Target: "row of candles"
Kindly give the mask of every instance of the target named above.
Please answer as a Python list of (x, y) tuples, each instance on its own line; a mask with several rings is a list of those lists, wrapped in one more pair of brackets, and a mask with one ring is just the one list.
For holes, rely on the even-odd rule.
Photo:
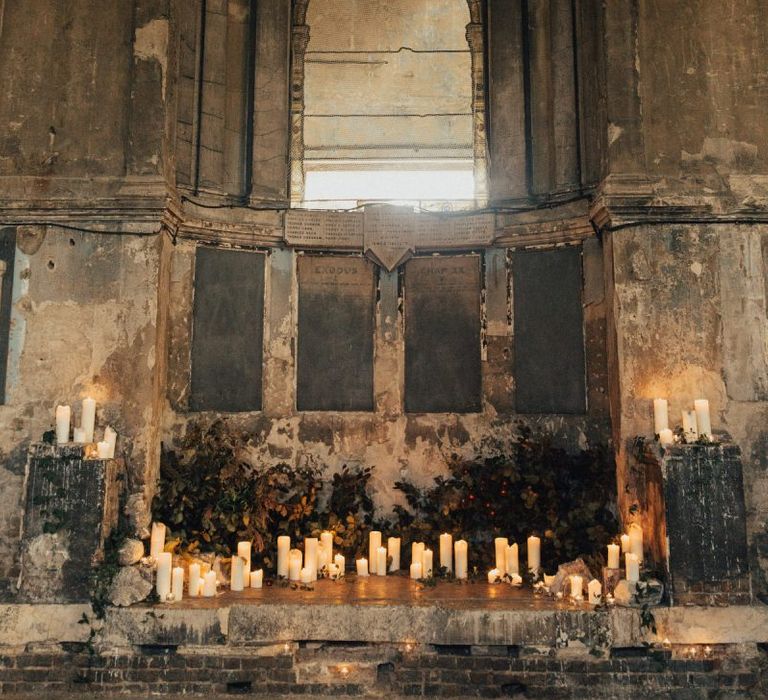
[[(682, 410), (682, 424), (684, 437), (687, 442), (695, 442), (700, 436), (711, 440), (712, 434), (709, 400), (697, 398), (694, 402), (694, 410)], [(654, 426), (654, 431), (659, 437), (660, 444), (664, 446), (674, 442), (674, 433), (669, 427), (669, 414), (668, 401), (662, 398), (658, 398), (653, 400)]]
[[(70, 405), (58, 405), (55, 410), (55, 431), (57, 444), (66, 444), (70, 442), (70, 435), (74, 444), (90, 444), (94, 442), (96, 401), (89, 397), (82, 400), (81, 413), (81, 425), (70, 431), (72, 412)], [(97, 455), (99, 459), (114, 459), (117, 435), (111, 426), (106, 426), (102, 441), (97, 442)]]

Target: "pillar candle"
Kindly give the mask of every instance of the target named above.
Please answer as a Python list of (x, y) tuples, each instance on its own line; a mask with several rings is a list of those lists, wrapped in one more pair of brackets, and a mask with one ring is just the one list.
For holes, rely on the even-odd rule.
[(333, 561), (333, 551), (334, 533), (330, 531), (323, 531), (320, 537), (320, 541), (323, 547), (327, 553), (327, 562), (330, 563)]
[(496, 583), (500, 582), (502, 575), (501, 569), (495, 568), (488, 571), (488, 583)]
[(116, 443), (117, 435), (116, 431), (109, 426), (107, 426), (104, 433), (104, 442), (107, 442), (109, 445), (109, 451), (108, 458), (113, 459), (115, 456)]
[(318, 547), (319, 543), (317, 538), (305, 538), (304, 553), (304, 566), (312, 571), (313, 581), (318, 579), (317, 578)]
[(694, 401), (694, 407), (697, 421), (698, 431), (701, 434), (710, 437), (712, 432), (709, 401), (705, 399), (698, 399)]
[(533, 536), (529, 536), (527, 542), (528, 569), (533, 572), (536, 573), (540, 567), (540, 551), (541, 541), (539, 537)]
[(620, 538), (621, 544), (621, 552), (626, 553), (630, 551), (630, 538), (628, 534), (622, 534)]
[(379, 547), (376, 552), (377, 560), (376, 565), (376, 569), (375, 573), (380, 576), (385, 576), (387, 572), (387, 548), (383, 547)]
[(466, 541), (462, 540), (459, 540), (454, 543), (455, 573), (455, 577), (458, 579), (467, 579), (468, 573), (468, 545)]
[(251, 588), (258, 589), (262, 588), (263, 584), (263, 569), (258, 569), (250, 572), (250, 579), (249, 583)]
[(203, 582), (202, 597), (215, 597), (217, 590), (217, 582), (216, 573), (213, 571), (209, 571), (204, 574)]
[(98, 458), (104, 460), (109, 459), (110, 451), (110, 446), (108, 442), (104, 441), (97, 442), (97, 454)]
[(380, 531), (371, 531), (369, 534), (369, 558), (368, 558), (370, 570), (370, 574), (374, 575), (378, 573), (377, 568), (377, 552), (382, 543), (382, 535)]
[(345, 557), (340, 554), (336, 554), (334, 558), (334, 564), (338, 567), (339, 575), (344, 575), (345, 571)]
[(94, 433), (95, 419), (96, 403), (94, 399), (88, 397), (82, 400), (81, 426), (85, 432), (85, 443), (93, 443)]
[(330, 563), (328, 566), (328, 577), (332, 579), (336, 578), (340, 575), (340, 571), (338, 566), (334, 563)]
[(163, 523), (156, 522), (152, 524), (150, 546), (150, 556), (157, 561), (158, 555), (165, 549), (166, 527)]
[(161, 602), (165, 602), (171, 589), (172, 556), (170, 552), (160, 552), (157, 557), (156, 587), (156, 591)]
[(684, 436), (688, 442), (693, 442), (697, 440), (699, 435), (697, 423), (696, 411), (682, 411), (682, 420)]
[(191, 597), (196, 597), (200, 594), (201, 580), (201, 568), (199, 563), (195, 562), (189, 565), (188, 574), (188, 595)]
[(358, 577), (368, 577), (369, 575), (368, 560), (365, 558), (361, 558), (356, 561), (356, 569)]
[(607, 567), (613, 569), (619, 568), (620, 556), (620, 549), (619, 545), (613, 544), (609, 544), (608, 548)]
[(578, 600), (583, 599), (583, 577), (579, 575), (572, 575), (569, 577), (570, 581), (570, 594), (573, 599)]
[(399, 571), (400, 567), (401, 538), (389, 537), (387, 543), (387, 552), (390, 559), (389, 570), (391, 572)]
[(411, 561), (412, 563), (416, 562), (420, 564), (422, 563), (423, 554), (425, 547), (424, 543), (416, 542), (412, 544), (412, 550)]
[(494, 539), (495, 549), (495, 568), (502, 572), (506, 571), (506, 552), (509, 545), (507, 537), (498, 537)]
[(250, 541), (238, 541), (237, 555), (244, 560), (242, 576), (243, 582), (243, 588), (248, 588), (250, 581), (251, 558), (252, 544)]
[(329, 559), (329, 553), (328, 551), (321, 541), (318, 546), (317, 561), (317, 569), (318, 575), (325, 570), (326, 572), (330, 562)]
[(633, 553), (629, 552), (625, 554), (625, 564), (626, 578), (628, 582), (635, 582), (639, 581), (639, 558)]
[(55, 412), (56, 434), (56, 440), (58, 444), (65, 444), (69, 442), (70, 425), (71, 415), (71, 408), (67, 405), (57, 405)]
[(668, 429), (668, 403), (666, 399), (658, 398), (653, 400), (654, 420), (654, 430), (655, 434), (661, 434), (661, 432)]
[(662, 447), (674, 443), (674, 435), (673, 431), (669, 429), (664, 429), (659, 434), (659, 441)]
[(639, 561), (643, 561), (643, 531), (641, 526), (636, 523), (632, 523), (629, 528), (628, 532), (630, 540), (630, 551), (637, 556)]
[(316, 569), (313, 567), (306, 566), (300, 570), (300, 582), (303, 584), (309, 584), (316, 580)]
[(292, 549), (289, 554), (288, 578), (292, 581), (298, 581), (300, 578), (300, 574), (302, 567), (302, 552), (297, 549)]
[(411, 563), (410, 568), (410, 579), (422, 579), (422, 566), (421, 562), (416, 562)]
[(440, 535), (439, 542), (439, 555), (440, 567), (446, 569), (449, 574), (453, 572), (453, 539), (451, 534), (444, 533)]
[(183, 597), (184, 579), (184, 569), (181, 567), (175, 567), (172, 571), (172, 577), (171, 590), (173, 602), (177, 602), (181, 601)]
[(230, 588), (233, 591), (238, 592), (244, 590), (243, 581), (245, 561), (239, 556), (235, 555), (231, 559)]
[(516, 542), (514, 543), (507, 548), (506, 557), (506, 573), (510, 575), (519, 574), (519, 548)]
[(280, 577), (287, 578), (289, 574), (289, 555), (291, 547), (290, 537), (285, 535), (277, 537), (277, 575)]
[(73, 428), (73, 442), (77, 444), (86, 444), (85, 434), (85, 430), (82, 428)]
[(430, 549), (424, 549), (422, 556), (422, 574), (423, 578), (429, 578), (433, 576), (433, 551)]
[(601, 603), (602, 593), (602, 586), (600, 582), (596, 579), (592, 579), (589, 583), (587, 587), (588, 593), (588, 602), (592, 605), (598, 605)]

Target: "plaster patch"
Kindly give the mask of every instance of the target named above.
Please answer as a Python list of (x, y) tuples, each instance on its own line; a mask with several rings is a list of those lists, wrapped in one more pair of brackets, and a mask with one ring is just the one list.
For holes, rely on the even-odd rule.
[(162, 76), (162, 95), (165, 100), (168, 39), (168, 21), (164, 19), (154, 19), (142, 27), (136, 29), (134, 43), (134, 58), (140, 60), (156, 60), (160, 64)]
[(691, 264), (690, 268), (693, 273), (696, 277), (700, 277), (703, 271), (703, 267), (701, 263), (699, 262), (695, 262)]
[(623, 132), (623, 128), (615, 124), (610, 123), (608, 127), (608, 131), (609, 145), (613, 145), (621, 136)]

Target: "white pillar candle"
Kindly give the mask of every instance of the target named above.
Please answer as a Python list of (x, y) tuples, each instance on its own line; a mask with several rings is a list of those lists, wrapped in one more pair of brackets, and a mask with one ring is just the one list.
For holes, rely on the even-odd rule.
[(664, 429), (659, 434), (659, 441), (661, 446), (665, 446), (674, 443), (674, 432), (670, 429)]
[(244, 567), (245, 563), (244, 559), (236, 555), (231, 558), (230, 587), (231, 590), (237, 592), (242, 591), (244, 587), (243, 583)]
[(702, 435), (706, 436), (710, 438), (712, 433), (709, 401), (705, 399), (698, 399), (694, 401), (694, 406), (697, 422), (698, 432)]
[(625, 562), (626, 580), (629, 582), (635, 582), (639, 581), (639, 558), (634, 554), (630, 552), (625, 554)]
[(306, 566), (301, 569), (300, 576), (300, 582), (303, 584), (309, 584), (316, 580), (316, 570), (312, 567)]
[(85, 430), (82, 428), (73, 428), (73, 442), (77, 444), (86, 444), (85, 434)]
[(104, 441), (97, 442), (97, 454), (98, 458), (104, 460), (109, 459), (110, 451), (110, 446), (108, 442)]
[(390, 559), (389, 570), (391, 572), (399, 571), (400, 567), (401, 538), (389, 537), (387, 543), (387, 552)]
[(327, 570), (329, 563), (329, 553), (326, 549), (321, 540), (318, 546), (317, 559), (317, 571), (319, 575), (322, 572)]
[(334, 564), (338, 567), (339, 575), (344, 575), (345, 571), (345, 557), (339, 553), (334, 556)]
[(368, 577), (369, 575), (368, 560), (365, 558), (361, 558), (356, 561), (356, 569), (358, 577)]
[(258, 569), (250, 572), (250, 587), (254, 589), (259, 589), (263, 587), (263, 569)]
[(250, 581), (251, 559), (252, 543), (249, 541), (239, 541), (237, 550), (238, 556), (244, 560), (242, 577), (243, 581), (243, 588), (248, 588)]
[(166, 602), (171, 589), (172, 556), (170, 552), (160, 552), (157, 557), (156, 587), (156, 591), (161, 602)]
[(608, 546), (607, 567), (613, 569), (619, 568), (620, 556), (620, 549), (619, 545), (613, 544), (609, 544)]
[(644, 557), (643, 552), (644, 548), (643, 543), (643, 529), (638, 523), (632, 523), (629, 528), (628, 532), (630, 540), (630, 551), (637, 556), (639, 561), (643, 561)]
[(376, 574), (380, 576), (385, 576), (387, 572), (387, 548), (383, 547), (378, 547), (376, 554), (377, 558), (376, 569)]
[(339, 576), (339, 567), (334, 563), (330, 563), (327, 570), (329, 578), (334, 579)]
[(548, 590), (550, 589), (554, 582), (556, 577), (555, 575), (550, 575), (544, 574), (543, 577), (543, 581), (546, 588)]
[(110, 427), (112, 426), (107, 426), (104, 433), (104, 442), (107, 442), (109, 445), (109, 451), (108, 458), (113, 459), (115, 455), (117, 434), (115, 430)]
[(409, 572), (411, 579), (422, 579), (422, 565), (419, 561), (411, 563)]
[(506, 573), (510, 575), (519, 574), (519, 548), (516, 542), (514, 543), (507, 548), (506, 557)]
[(326, 553), (326, 564), (330, 564), (333, 560), (333, 548), (334, 536), (333, 532), (329, 531), (323, 531), (320, 536), (320, 543), (322, 547)]
[(501, 569), (495, 568), (488, 571), (488, 583), (496, 583), (500, 582), (502, 575)]
[(422, 574), (423, 578), (429, 578), (433, 576), (433, 551), (430, 549), (424, 549), (422, 556)]
[(506, 572), (506, 553), (509, 545), (507, 537), (498, 537), (494, 539), (495, 551), (495, 568), (502, 572)]
[(529, 536), (527, 540), (527, 547), (528, 569), (534, 573), (538, 572), (540, 565), (540, 553), (541, 541), (539, 537), (533, 536)]
[(184, 569), (181, 567), (175, 567), (172, 571), (172, 576), (171, 591), (173, 602), (179, 602), (183, 599), (184, 579)]
[(626, 553), (630, 551), (630, 538), (628, 534), (622, 534), (620, 538), (621, 544), (621, 552)]
[(602, 586), (600, 582), (596, 579), (592, 579), (588, 584), (587, 588), (588, 592), (588, 600), (589, 604), (594, 605), (598, 605), (601, 603), (602, 593)]
[(570, 594), (572, 599), (579, 600), (583, 600), (583, 577), (579, 575), (569, 575), (570, 583)]
[(215, 571), (209, 571), (204, 574), (203, 580), (202, 597), (214, 597), (217, 592), (217, 579)]
[(696, 413), (695, 411), (682, 411), (682, 420), (684, 436), (688, 442), (695, 442), (698, 438), (699, 434)]
[(303, 559), (301, 550), (296, 549), (291, 549), (289, 554), (288, 578), (292, 581), (298, 581), (300, 578), (300, 571), (301, 573)]
[(201, 568), (199, 563), (195, 562), (189, 565), (188, 574), (188, 594), (191, 598), (199, 596), (202, 579), (201, 578)]
[(312, 581), (317, 580), (317, 577), (318, 547), (319, 543), (317, 538), (305, 538), (304, 555), (304, 567), (311, 569), (313, 573)]
[(654, 420), (654, 433), (660, 435), (662, 431), (668, 429), (668, 402), (666, 399), (658, 398), (653, 400)]
[(290, 537), (285, 535), (277, 537), (277, 573), (278, 577), (288, 578), (289, 573), (289, 555), (291, 547)]
[(67, 405), (58, 405), (55, 410), (56, 440), (58, 444), (65, 444), (69, 442), (70, 425), (71, 417), (71, 408)]
[(418, 542), (412, 543), (411, 563), (417, 562), (421, 565), (422, 561), (423, 554), (425, 547), (424, 543)]
[(451, 534), (444, 533), (440, 535), (439, 542), (439, 554), (440, 568), (445, 568), (449, 574), (453, 572), (453, 539)]
[(157, 561), (158, 555), (165, 549), (166, 527), (163, 523), (155, 522), (152, 524), (150, 544), (150, 556)]
[(370, 574), (375, 575), (378, 573), (377, 568), (377, 552), (382, 543), (382, 535), (380, 531), (371, 531), (369, 534), (369, 558), (368, 558), (370, 570)]
[(95, 417), (96, 403), (94, 399), (87, 397), (82, 402), (81, 425), (85, 432), (85, 443), (92, 443), (94, 438)]
[(454, 543), (455, 575), (456, 579), (467, 579), (468, 575), (468, 543), (464, 540), (459, 540)]

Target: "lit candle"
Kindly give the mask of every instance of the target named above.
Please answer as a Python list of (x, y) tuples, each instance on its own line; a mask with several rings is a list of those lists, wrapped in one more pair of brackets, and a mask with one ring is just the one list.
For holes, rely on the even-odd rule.
[(289, 573), (289, 555), (291, 547), (290, 537), (285, 535), (277, 537), (277, 573), (278, 577), (288, 578)]
[(431, 549), (425, 549), (421, 557), (421, 575), (425, 578), (430, 578), (432, 575), (432, 570), (434, 559)]
[(303, 584), (309, 584), (313, 582), (316, 578), (316, 569), (313, 567), (306, 566), (300, 570), (300, 582)]
[(243, 591), (243, 583), (244, 567), (245, 563), (244, 559), (236, 555), (231, 558), (230, 590), (237, 592)]
[(421, 562), (413, 562), (410, 566), (410, 579), (422, 579), (422, 566)]
[(361, 558), (356, 561), (356, 569), (358, 577), (369, 577), (368, 560), (365, 558)]
[(330, 563), (327, 570), (328, 572), (328, 577), (332, 579), (339, 576), (339, 567), (334, 563)]
[(500, 582), (502, 574), (499, 568), (493, 568), (488, 573), (488, 583), (492, 583), (491, 584)]
[(56, 436), (56, 440), (58, 444), (65, 444), (69, 442), (69, 438), (71, 414), (71, 408), (67, 405), (58, 405), (55, 410)]
[(602, 586), (600, 582), (596, 579), (592, 579), (588, 584), (587, 588), (588, 592), (588, 600), (589, 604), (594, 605), (598, 605), (601, 603), (602, 593)]
[(506, 571), (506, 553), (509, 545), (507, 537), (498, 537), (494, 539), (495, 549), (495, 568), (502, 572)]
[(629, 552), (625, 554), (625, 560), (626, 580), (629, 582), (635, 582), (639, 581), (639, 558), (633, 553)]
[(389, 571), (392, 572), (398, 571), (400, 567), (401, 538), (389, 537), (387, 543), (387, 552), (390, 559)]
[(641, 526), (636, 523), (632, 523), (629, 528), (630, 547), (629, 551), (636, 555), (639, 561), (643, 561), (643, 531)]
[(160, 552), (157, 557), (156, 591), (161, 602), (166, 602), (171, 589), (172, 556), (170, 552)]
[(319, 575), (322, 571), (327, 569), (329, 563), (329, 553), (324, 546), (321, 540), (318, 547), (317, 566), (317, 571)]
[(242, 577), (243, 583), (243, 588), (248, 587), (250, 580), (251, 559), (252, 543), (249, 541), (238, 541), (237, 554), (244, 560), (243, 567)]
[(263, 587), (263, 569), (258, 569), (250, 572), (250, 587), (254, 589), (259, 589)]
[(115, 455), (116, 444), (117, 434), (115, 430), (110, 427), (112, 426), (107, 426), (104, 433), (104, 441), (109, 444), (109, 451), (108, 458), (113, 459)]
[(184, 579), (184, 569), (181, 567), (175, 567), (172, 571), (172, 578), (171, 591), (173, 602), (177, 602), (181, 601), (183, 597)]
[(312, 581), (317, 580), (318, 547), (319, 543), (317, 538), (305, 538), (304, 553), (304, 566), (312, 571)]
[(659, 434), (659, 441), (661, 446), (665, 446), (674, 443), (674, 432), (670, 429), (664, 429)]
[(338, 567), (339, 575), (344, 575), (345, 571), (345, 557), (340, 554), (336, 554), (334, 558), (334, 564)]
[(326, 564), (330, 564), (333, 560), (333, 548), (334, 536), (333, 532), (329, 531), (322, 531), (320, 538), (320, 542), (322, 547), (325, 551), (326, 555)]
[(371, 531), (369, 534), (369, 552), (370, 574), (374, 575), (378, 573), (377, 568), (377, 552), (382, 543), (382, 535), (380, 531)]
[(541, 541), (539, 537), (533, 536), (529, 536), (527, 540), (528, 569), (533, 572), (536, 573), (540, 567), (540, 553)]
[(417, 562), (421, 564), (422, 560), (423, 554), (425, 547), (424, 543), (418, 542), (414, 542), (412, 545), (412, 549), (411, 562)]
[(109, 459), (110, 451), (110, 444), (105, 441), (101, 441), (97, 443), (97, 455), (100, 460)]
[(711, 428), (711, 419), (710, 414), (709, 401), (705, 399), (698, 399), (694, 401), (694, 407), (697, 421), (698, 431), (700, 434), (711, 438), (712, 429)]
[(553, 584), (555, 580), (556, 576), (554, 575), (548, 575), (544, 574), (543, 576), (543, 580), (545, 587), (549, 590)]
[(300, 578), (300, 574), (302, 567), (302, 563), (303, 559), (301, 550), (293, 549), (289, 553), (289, 557), (288, 578), (292, 581), (298, 581)]
[(619, 568), (620, 556), (620, 549), (619, 545), (613, 544), (609, 544), (608, 548), (607, 567), (613, 569)]
[(385, 576), (387, 572), (387, 548), (383, 547), (379, 547), (376, 552), (377, 561), (376, 564), (375, 573), (380, 576)]
[(654, 420), (654, 433), (660, 435), (662, 431), (668, 429), (668, 402), (666, 399), (658, 398), (653, 400)]
[(507, 548), (506, 557), (506, 567), (507, 565), (506, 573), (510, 575), (519, 574), (519, 548), (516, 542), (514, 543)]
[(575, 600), (583, 600), (583, 577), (579, 575), (572, 575), (569, 577), (570, 581), (570, 593), (571, 597)]
[(166, 527), (163, 523), (155, 522), (152, 524), (150, 544), (150, 557), (157, 560), (159, 554), (164, 551), (166, 534)]
[(217, 592), (217, 579), (215, 571), (207, 571), (203, 578), (203, 582), (202, 597), (214, 597)]
[(85, 443), (93, 443), (94, 433), (95, 419), (96, 403), (94, 399), (88, 397), (82, 400), (81, 426), (85, 432)]
[(464, 540), (459, 540), (454, 543), (455, 575), (456, 579), (467, 579), (468, 573), (468, 543)]
[(440, 535), (439, 542), (439, 553), (440, 567), (446, 569), (448, 573), (452, 573), (453, 569), (453, 539), (451, 534), (445, 533)]
[(195, 562), (189, 565), (189, 570), (188, 593), (190, 597), (196, 597), (200, 594), (201, 580), (201, 568), (199, 563)]
[(85, 434), (85, 430), (82, 428), (73, 428), (73, 442), (77, 444), (86, 444)]
[(682, 417), (683, 429), (684, 435), (687, 441), (692, 442), (696, 441), (699, 435), (698, 430), (696, 411), (682, 411)]
[(620, 538), (621, 544), (621, 549), (622, 553), (626, 553), (631, 551), (630, 538), (628, 534), (622, 534)]

